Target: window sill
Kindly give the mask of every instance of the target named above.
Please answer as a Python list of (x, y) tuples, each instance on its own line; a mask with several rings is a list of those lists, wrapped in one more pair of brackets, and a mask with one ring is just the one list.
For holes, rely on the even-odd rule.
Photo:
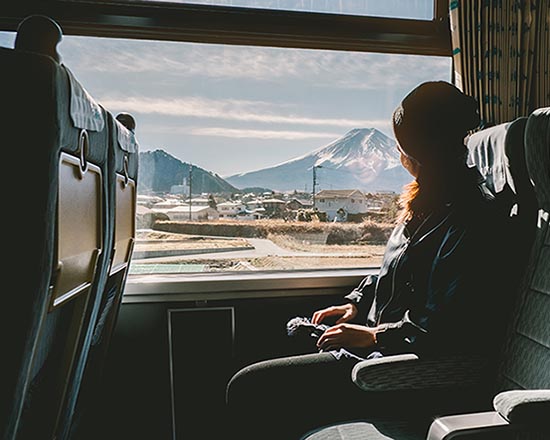
[(163, 275), (134, 275), (128, 277), (123, 299), (124, 303), (183, 301), (222, 300), (252, 298), (282, 297), (336, 294), (338, 290), (355, 287), (364, 276), (378, 272), (377, 266), (368, 268), (297, 271), (287, 271), (283, 272), (269, 271), (238, 273), (208, 273)]

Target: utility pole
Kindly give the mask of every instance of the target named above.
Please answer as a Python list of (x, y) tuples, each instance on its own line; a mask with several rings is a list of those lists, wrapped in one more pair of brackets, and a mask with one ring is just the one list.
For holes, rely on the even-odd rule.
[(318, 165), (314, 165), (312, 169), (313, 178), (312, 187), (312, 198), (313, 208), (315, 208), (315, 194), (317, 182), (316, 168), (322, 168), (322, 166)]
[(189, 195), (189, 221), (193, 220), (192, 219), (192, 165), (193, 164), (189, 163), (189, 173), (188, 177)]

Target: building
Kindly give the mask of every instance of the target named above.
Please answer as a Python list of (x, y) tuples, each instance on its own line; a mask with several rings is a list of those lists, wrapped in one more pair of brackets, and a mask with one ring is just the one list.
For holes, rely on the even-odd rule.
[(235, 201), (228, 201), (217, 204), (217, 209), (220, 215), (220, 218), (236, 218), (240, 214), (245, 212), (245, 206), (243, 203)]
[(169, 198), (153, 204), (151, 208), (158, 211), (167, 210), (183, 206), (188, 206), (182, 202), (180, 199), (175, 199)]
[(220, 216), (216, 209), (206, 206), (195, 206), (184, 205), (180, 206), (167, 209), (154, 209), (154, 211), (163, 213), (167, 215), (171, 221), (195, 221), (218, 220)]
[(138, 192), (137, 197), (137, 205), (140, 206), (150, 207), (157, 203), (164, 201), (161, 197), (152, 195), (140, 194)]
[(313, 205), (311, 200), (292, 198), (292, 199), (285, 203), (288, 210), (292, 211), (296, 211), (300, 209), (310, 209), (314, 206)]
[(286, 202), (282, 200), (274, 198), (267, 199), (263, 199), (262, 202), (263, 208), (265, 208), (265, 214), (267, 217), (278, 218), (282, 217), (283, 213), (285, 210)]
[(315, 195), (315, 207), (318, 211), (326, 213), (328, 221), (333, 221), (339, 209), (343, 209), (346, 214), (355, 214), (366, 213), (368, 210), (368, 204), (364, 193), (359, 190), (323, 190)]

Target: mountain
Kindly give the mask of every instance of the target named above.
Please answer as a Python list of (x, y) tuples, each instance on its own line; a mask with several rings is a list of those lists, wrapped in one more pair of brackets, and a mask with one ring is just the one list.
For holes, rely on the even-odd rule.
[(359, 189), (366, 192), (389, 191), (401, 192), (403, 185), (409, 182), (413, 179), (400, 164), (399, 153), (396, 147), (396, 142), (374, 128), (354, 129), (328, 145), (310, 153), (274, 166), (254, 171), (233, 175), (225, 178), (229, 183), (239, 188), (255, 186), (267, 187), (280, 191), (305, 190), (311, 191), (313, 184), (313, 167), (316, 166), (316, 190), (327, 189)]
[[(158, 149), (154, 151), (139, 152), (139, 169), (138, 190), (144, 192), (169, 192), (173, 186), (186, 183), (189, 176), (190, 163), (185, 163), (173, 156), (162, 150)], [(192, 191), (194, 194), (203, 193), (234, 193), (239, 191), (219, 176), (218, 175), (193, 165), (191, 174), (192, 176)]]

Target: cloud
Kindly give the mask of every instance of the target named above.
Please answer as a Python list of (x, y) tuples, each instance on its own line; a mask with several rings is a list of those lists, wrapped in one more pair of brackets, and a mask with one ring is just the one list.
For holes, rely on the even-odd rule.
[[(303, 70), (300, 66), (303, 60), (302, 51), (285, 50), (270, 48), (239, 47), (193, 43), (184, 43), (104, 39), (93, 39), (82, 37), (70, 37), (64, 42), (63, 50), (78, 69), (103, 73), (158, 73), (166, 76), (191, 77), (195, 76), (222, 79), (258, 79), (267, 80), (284, 77), (295, 77)], [(304, 68), (311, 68), (310, 62)]]
[(76, 70), (106, 74), (139, 74), (148, 73), (159, 74), (159, 81), (169, 78), (207, 78), (215, 80), (227, 80), (244, 79), (268, 82), (283, 81), (306, 82), (317, 87), (369, 89), (400, 87), (408, 89), (422, 81), (430, 79), (450, 79), (451, 58), (388, 54), (348, 52), (260, 47), (212, 45), (203, 44), (130, 40), (103, 39), (79, 37), (68, 37), (61, 50), (65, 60)]
[(156, 114), (177, 117), (191, 117), (262, 123), (292, 124), (314, 126), (355, 127), (378, 127), (387, 125), (387, 121), (381, 120), (362, 120), (356, 119), (311, 117), (295, 115), (284, 113), (274, 113), (273, 109), (277, 110), (276, 106), (260, 101), (232, 100), (217, 100), (198, 97), (190, 97), (174, 99), (164, 99), (141, 97), (125, 97), (123, 98), (104, 98), (99, 100), (106, 108), (112, 111), (122, 111), (141, 114)]
[(192, 128), (182, 128), (180, 132), (197, 136), (212, 136), (234, 138), (267, 139), (301, 140), (308, 139), (335, 139), (340, 137), (342, 133), (321, 132), (299, 131), (277, 130), (265, 130), (243, 129), (237, 129), (221, 127), (196, 127)]

